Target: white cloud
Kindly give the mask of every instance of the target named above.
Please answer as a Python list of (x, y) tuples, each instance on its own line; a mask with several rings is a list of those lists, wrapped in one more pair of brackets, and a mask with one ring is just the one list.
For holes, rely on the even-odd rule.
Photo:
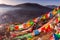
[(17, 4), (19, 3), (15, 0), (0, 0), (0, 4), (11, 4), (12, 5)]

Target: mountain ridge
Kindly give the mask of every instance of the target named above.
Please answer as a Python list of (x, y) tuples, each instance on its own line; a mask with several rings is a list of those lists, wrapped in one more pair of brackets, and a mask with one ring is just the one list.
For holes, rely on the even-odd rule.
[(59, 7), (55, 5), (46, 5), (46, 7), (51, 8), (53, 9)]
[[(13, 7), (17, 7), (15, 8), (20, 7), (21, 9), (9, 11), (1, 15), (0, 16), (0, 24), (3, 23), (7, 23), (13, 22), (17, 23), (15, 22), (23, 23), (29, 20), (30, 19), (32, 19), (40, 16), (44, 14), (53, 10), (53, 9), (47, 7), (37, 4), (27, 3), (29, 4), (25, 3), (23, 4), (19, 4), (20, 6), (11, 6)], [(7, 16), (6, 17), (6, 18), (3, 17)], [(22, 5), (23, 6), (21, 6), (21, 5)], [(3, 18), (5, 19), (2, 19)], [(3, 21), (2, 22), (2, 20), (3, 20)]]

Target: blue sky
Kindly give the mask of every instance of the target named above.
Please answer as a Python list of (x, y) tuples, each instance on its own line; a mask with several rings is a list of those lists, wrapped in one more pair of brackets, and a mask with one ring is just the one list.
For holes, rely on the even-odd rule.
[(5, 4), (14, 5), (24, 3), (28, 2), (31, 3), (37, 3), (43, 5), (55, 5), (59, 6), (60, 4), (60, 0), (0, 0), (0, 4)]

